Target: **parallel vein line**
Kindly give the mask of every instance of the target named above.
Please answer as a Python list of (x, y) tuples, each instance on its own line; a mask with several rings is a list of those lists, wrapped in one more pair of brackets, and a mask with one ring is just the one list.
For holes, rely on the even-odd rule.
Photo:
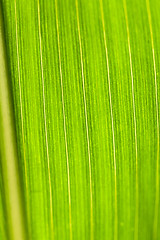
[(134, 123), (134, 127), (135, 143), (136, 161), (136, 194), (135, 211), (135, 228), (134, 239), (137, 240), (138, 240), (138, 222), (139, 204), (139, 195), (138, 191), (139, 187), (138, 178), (138, 158), (137, 141), (137, 133), (136, 116), (135, 105), (134, 88), (133, 70), (132, 61), (132, 59), (130, 43), (130, 37), (129, 30), (128, 17), (127, 13), (126, 0), (123, 0), (124, 10), (126, 23), (127, 33), (128, 47), (130, 63), (130, 70), (132, 85), (132, 99), (133, 107)]
[(70, 236), (70, 240), (72, 240), (72, 226), (71, 209), (71, 198), (70, 181), (70, 174), (69, 165), (68, 148), (67, 140), (66, 123), (65, 110), (64, 101), (63, 84), (62, 68), (61, 59), (60, 43), (59, 34), (59, 30), (58, 15), (57, 4), (57, 0), (55, 0), (55, 4), (56, 20), (57, 36), (58, 46), (59, 64), (60, 75), (61, 83), (61, 95), (62, 99), (63, 117), (64, 130), (65, 140), (66, 157), (67, 161), (67, 171), (68, 185), (68, 189), (69, 207), (69, 220)]
[(15, 1), (15, 17), (16, 35), (16, 50), (17, 58), (18, 76), (19, 93), (20, 97), (20, 109), (21, 119), (22, 137), (23, 150), (24, 162), (24, 167), (25, 177), (26, 195), (26, 202), (27, 214), (28, 222), (30, 221), (30, 217), (29, 204), (29, 193), (28, 186), (27, 171), (26, 154), (25, 146), (24, 129), (24, 121), (23, 114), (22, 99), (22, 95), (21, 80), (20, 71), (19, 50), (18, 33), (17, 15), (17, 9), (16, 0)]
[(117, 181), (116, 164), (116, 159), (115, 142), (114, 125), (113, 118), (113, 114), (112, 99), (111, 95), (110, 80), (109, 62), (108, 55), (108, 51), (106, 39), (105, 26), (104, 20), (104, 16), (103, 5), (102, 0), (100, 0), (100, 5), (101, 13), (102, 23), (103, 31), (104, 43), (105, 47), (106, 61), (107, 65), (108, 79), (109, 97), (110, 105), (111, 123), (112, 123), (112, 137), (113, 145), (114, 163), (114, 172), (115, 190), (115, 211), (114, 230), (114, 240), (117, 240), (118, 238), (118, 219), (117, 202)]
[(156, 110), (157, 126), (157, 152), (156, 169), (156, 183), (155, 208), (154, 212), (153, 229), (153, 239), (157, 239), (158, 224), (158, 220), (159, 204), (159, 133), (160, 135), (159, 128), (159, 119), (158, 102), (157, 85), (157, 80), (156, 65), (155, 58), (154, 45), (153, 34), (152, 27), (151, 16), (149, 0), (146, 0), (147, 11), (149, 24), (151, 40), (152, 48), (152, 54), (154, 67), (154, 71), (155, 89), (156, 106)]
[(43, 64), (42, 49), (42, 40), (41, 36), (40, 19), (40, 11), (39, 0), (38, 1), (38, 31), (39, 35), (40, 53), (41, 71), (42, 88), (43, 100), (43, 109), (44, 117), (45, 133), (45, 137), (46, 147), (47, 157), (48, 171), (49, 185), (50, 203), (50, 211), (51, 229), (51, 234), (53, 238), (53, 206), (52, 193), (51, 180), (50, 163), (49, 153), (48, 144), (47, 126), (46, 115), (46, 110), (45, 97), (44, 80)]
[(86, 126), (87, 144), (88, 152), (89, 166), (89, 170), (90, 188), (90, 214), (91, 228), (91, 232), (90, 239), (93, 240), (94, 237), (93, 232), (93, 201), (92, 184), (92, 177), (91, 162), (90, 145), (89, 136), (88, 119), (87, 113), (86, 96), (85, 88), (84, 71), (83, 57), (82, 50), (81, 34), (80, 31), (79, 15), (78, 8), (78, 0), (76, 0), (76, 7), (77, 23), (78, 31), (79, 45), (80, 49), (81, 67), (82, 78), (83, 92), (84, 107), (85, 111), (85, 122)]

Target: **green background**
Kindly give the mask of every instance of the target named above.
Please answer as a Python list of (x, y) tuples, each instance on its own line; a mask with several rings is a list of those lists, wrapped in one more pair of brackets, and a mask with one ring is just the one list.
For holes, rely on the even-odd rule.
[[(25, 221), (25, 234), (27, 239), (40, 240), (47, 239), (63, 240), (67, 239), (85, 240), (123, 240), (160, 240), (159, 187), (159, 133), (160, 74), (160, 0), (102, 0), (32, 0), (1, 0), (2, 13), (4, 21), (5, 41), (9, 74), (13, 99), (18, 155), (18, 163), (22, 194), (21, 198)], [(0, 186), (0, 239), (4, 240), (13, 237), (9, 234), (8, 221), (5, 204), (3, 178), (1, 173)], [(3, 168), (3, 154), (1, 154), (2, 163), (1, 172)]]

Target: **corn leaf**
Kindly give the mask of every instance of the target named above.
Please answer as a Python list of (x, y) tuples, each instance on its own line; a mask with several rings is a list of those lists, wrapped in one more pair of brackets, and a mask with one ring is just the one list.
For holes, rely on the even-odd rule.
[(160, 183), (159, 151), (160, 145), (159, 139), (160, 135), (159, 126), (160, 108), (160, 0), (49, 0), (0, 0), (0, 148), (0, 239), (21, 240), (25, 239), (38, 240), (75, 240), (81, 239), (92, 240), (156, 240), (160, 239), (160, 209), (159, 205)]

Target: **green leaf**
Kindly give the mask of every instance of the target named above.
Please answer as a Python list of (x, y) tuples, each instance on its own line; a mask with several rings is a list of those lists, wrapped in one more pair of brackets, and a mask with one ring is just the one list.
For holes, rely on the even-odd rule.
[(160, 50), (160, 2), (156, 0), (93, 0), (89, 1), (85, 0), (0, 0), (2, 15), (0, 22), (0, 222), (0, 238), (13, 240), (32, 239), (76, 240), (80, 239), (101, 240), (105, 239), (114, 240), (160, 240), (160, 230), (159, 197), (160, 183), (159, 150), (160, 144), (159, 117), (159, 106), (160, 82), (159, 78), (160, 64), (159, 56)]

